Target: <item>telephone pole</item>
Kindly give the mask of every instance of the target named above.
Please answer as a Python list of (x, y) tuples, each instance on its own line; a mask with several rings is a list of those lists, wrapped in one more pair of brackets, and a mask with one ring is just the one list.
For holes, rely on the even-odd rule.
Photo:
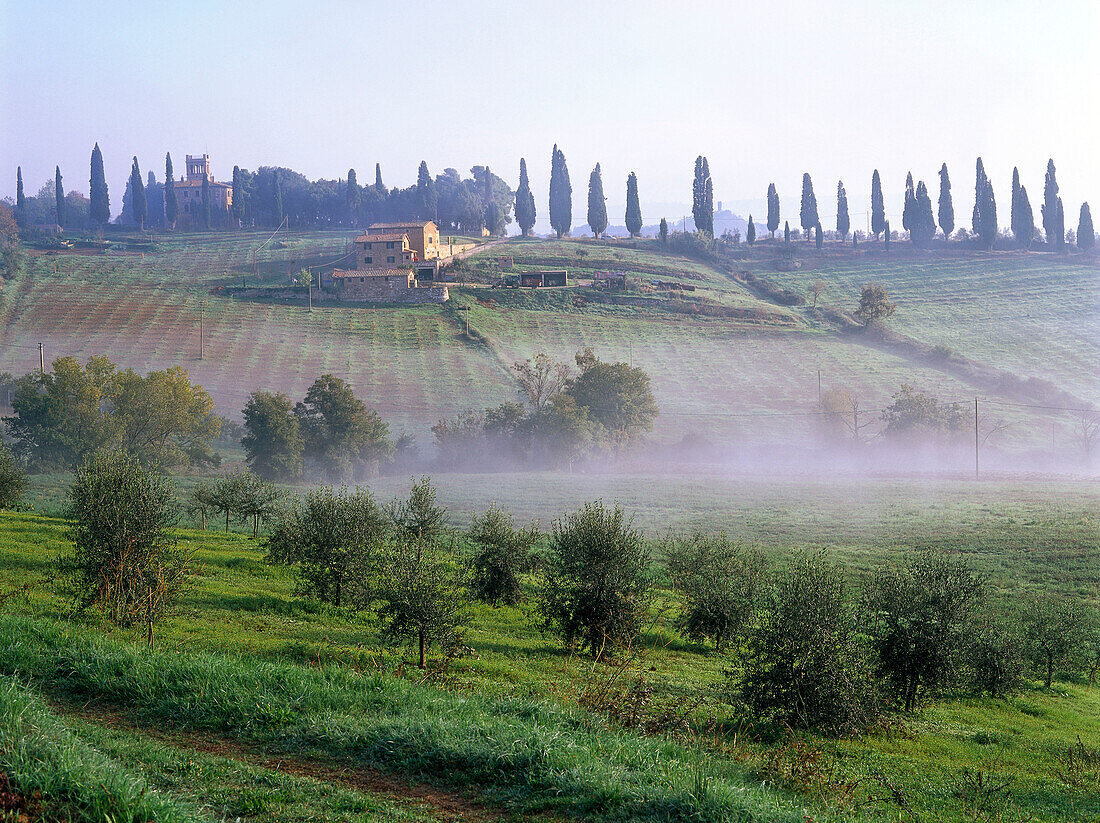
[(204, 359), (204, 311), (205, 303), (201, 301), (200, 306), (200, 360)]
[(38, 346), (40, 358), (40, 374), (44, 376), (45, 372), (44, 363), (44, 344), (40, 342)]
[(974, 450), (975, 480), (979, 480), (979, 427), (978, 397), (975, 397), (974, 404)]
[(820, 408), (822, 404), (821, 372), (821, 369), (817, 369), (817, 386), (818, 404)]

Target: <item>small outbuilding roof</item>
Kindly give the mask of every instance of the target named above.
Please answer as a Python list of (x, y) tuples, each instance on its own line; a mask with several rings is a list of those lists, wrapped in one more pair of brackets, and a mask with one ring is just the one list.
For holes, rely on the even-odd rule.
[(365, 234), (358, 236), (355, 240), (356, 243), (372, 242), (394, 242), (407, 240), (407, 234), (403, 233), (381, 233), (377, 234)]

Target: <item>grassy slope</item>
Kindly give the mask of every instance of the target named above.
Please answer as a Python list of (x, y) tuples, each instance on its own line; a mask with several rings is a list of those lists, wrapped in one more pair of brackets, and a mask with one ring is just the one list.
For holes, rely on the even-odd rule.
[[(222, 412), (236, 415), (251, 388), (281, 389), (296, 397), (323, 370), (342, 376), (399, 428), (411, 427), (424, 437), (431, 422), (465, 408), (489, 406), (514, 396), (508, 366), (541, 349), (565, 358), (586, 344), (605, 356), (632, 360), (650, 372), (664, 415), (656, 437), (672, 442), (691, 427), (718, 439), (772, 436), (807, 443), (806, 420), (728, 416), (763, 411), (805, 411), (815, 408), (819, 368), (825, 385), (853, 388), (865, 409), (880, 408), (905, 380), (950, 399), (973, 398), (974, 388), (930, 366), (858, 344), (815, 322), (803, 308), (787, 309), (763, 302), (722, 272), (696, 261), (623, 245), (575, 241), (508, 241), (467, 262), (476, 269), (501, 256), (514, 256), (518, 269), (565, 265), (580, 276), (597, 269), (640, 269), (642, 279), (688, 279), (701, 289), (684, 299), (642, 294), (643, 306), (611, 306), (575, 299), (572, 291), (537, 296), (496, 291), (455, 294), (472, 307), (471, 323), (491, 341), (488, 347), (463, 340), (454, 312), (438, 308), (356, 308), (320, 305), (311, 315), (301, 307), (232, 300), (207, 292), (214, 287), (253, 281), (250, 253), (266, 235), (246, 233), (173, 237), (163, 241), (157, 254), (49, 255), (33, 258), (28, 274), (9, 285), (0, 301), (0, 370), (23, 372), (37, 365), (36, 342), (45, 341), (47, 355), (106, 353), (122, 364), (144, 370), (182, 363), (212, 392)], [(927, 259), (900, 252), (889, 263), (870, 252), (860, 258), (808, 255), (804, 269), (788, 274), (771, 271), (772, 252), (760, 247), (744, 265), (797, 289), (819, 277), (827, 282), (826, 302), (854, 306), (860, 284), (874, 278), (885, 283), (902, 305), (892, 324), (901, 331), (1011, 371), (1047, 376), (1085, 398), (1100, 398), (1095, 335), (1090, 333), (1100, 300), (1095, 271), (1079, 265), (1053, 264), (1042, 255)], [(311, 232), (270, 245), (258, 254), (261, 283), (286, 284), (300, 266), (337, 258), (347, 237), (338, 232)], [(993, 436), (991, 444), (1023, 436), (1036, 446), (1049, 442), (1050, 421), (1028, 412), (998, 408), (998, 420), (1028, 419), (1026, 424)], [(683, 313), (693, 300), (750, 312), (746, 317), (703, 317)], [(197, 359), (199, 303), (206, 301), (206, 360)], [(1060, 441), (1068, 443), (1073, 420), (1057, 419)]]
[[(1095, 521), (1096, 498), (1092, 489), (1067, 487), (1042, 491), (990, 485), (947, 494), (916, 484), (841, 489), (788, 484), (757, 487), (701, 483), (689, 488), (684, 498), (653, 501), (652, 487), (639, 482), (619, 489), (628, 500), (651, 501), (642, 514), (644, 525), (655, 526), (671, 509), (711, 511), (706, 524), (745, 533), (774, 555), (793, 546), (827, 546), (858, 575), (891, 554), (915, 547), (959, 548), (1009, 594), (1023, 586), (1047, 586), (1093, 598), (1100, 585), (1100, 530)], [(967, 819), (950, 788), (963, 768), (988, 768), (993, 761), (1017, 779), (1013, 800), (1039, 819), (1073, 820), (1074, 793), (1057, 781), (1052, 772), (1079, 732), (1090, 746), (1100, 745), (1100, 692), (1062, 683), (1052, 694), (1036, 689), (1010, 701), (961, 700), (934, 707), (914, 721), (908, 736), (877, 735), (857, 741), (819, 742), (829, 762), (849, 778), (867, 778), (878, 767), (937, 819)], [(198, 575), (179, 612), (161, 627), (157, 645), (201, 651), (244, 653), (274, 662), (339, 662), (370, 670), (393, 671), (401, 655), (381, 648), (373, 628), (357, 618), (295, 599), (291, 574), (264, 563), (258, 545), (242, 535), (185, 533), (196, 554)], [(478, 607), (469, 639), (475, 655), (456, 661), (446, 682), (452, 689), (506, 697), (546, 696), (573, 701), (579, 693), (604, 687), (614, 679), (623, 686), (644, 682), (653, 692), (653, 712), (689, 705), (703, 694), (697, 717), (726, 711), (709, 697), (727, 665), (722, 659), (679, 639), (672, 630), (667, 603), (625, 670), (592, 669), (586, 661), (570, 657), (537, 630), (533, 617), (523, 609)], [(59, 619), (66, 611), (48, 576), (50, 556), (63, 546), (62, 523), (33, 515), (4, 515), (0, 520), (0, 590), (8, 595), (5, 611)], [(484, 502), (455, 478), (441, 489), (456, 515)], [(734, 755), (755, 762), (765, 747), (736, 743)], [(559, 491), (577, 478), (561, 478), (540, 490), (545, 494)], [(537, 489), (512, 482), (516, 499), (530, 498)], [(24, 597), (13, 590), (22, 582), (30, 585)]]

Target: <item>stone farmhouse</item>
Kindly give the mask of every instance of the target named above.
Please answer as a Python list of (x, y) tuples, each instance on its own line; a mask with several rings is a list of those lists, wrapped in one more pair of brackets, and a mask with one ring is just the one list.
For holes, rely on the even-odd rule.
[(420, 285), (411, 268), (376, 268), (349, 270), (335, 270), (331, 276), (331, 282), (338, 298), (342, 300), (412, 304), (444, 302), (449, 299), (448, 287), (444, 285)]
[(174, 183), (178, 207), (177, 228), (185, 229), (199, 224), (202, 218), (202, 189), (204, 179), (208, 182), (210, 201), (211, 219), (216, 225), (228, 218), (232, 205), (232, 185), (215, 181), (212, 174), (209, 156), (205, 154), (197, 157), (186, 155), (186, 178), (182, 178)]
[(322, 281), (322, 286), (332, 289), (339, 299), (378, 302), (413, 303), (442, 302), (450, 298), (447, 286), (437, 285), (445, 247), (441, 245), (438, 228), (433, 221), (409, 223), (385, 223), (373, 224), (353, 241), (348, 257), (352, 258), (350, 269), (336, 269)]

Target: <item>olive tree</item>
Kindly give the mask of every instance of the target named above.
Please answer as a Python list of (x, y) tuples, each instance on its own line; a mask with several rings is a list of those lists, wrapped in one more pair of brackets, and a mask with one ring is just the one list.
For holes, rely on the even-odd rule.
[(956, 681), (961, 671), (971, 619), (981, 600), (983, 584), (961, 557), (927, 552), (879, 569), (864, 587), (863, 604), (869, 634), (877, 653), (879, 674), (886, 680), (893, 695), (906, 712), (912, 711), (926, 695), (936, 696)]
[(897, 307), (889, 298), (887, 290), (879, 284), (869, 283), (862, 288), (859, 305), (855, 315), (866, 324), (891, 316), (895, 313)]
[(305, 497), (278, 509), (265, 543), (270, 561), (296, 566), (299, 577), (299, 592), (338, 607), (344, 605), (349, 584), (361, 574), (378, 554), (390, 530), (388, 518), (367, 489), (351, 491), (323, 486), (310, 491)]
[(837, 733), (852, 733), (864, 730), (880, 716), (881, 709), (871, 650), (858, 633), (856, 615), (840, 568), (821, 554), (798, 554), (783, 572), (778, 574), (745, 636), (744, 652), (733, 675), (734, 696), (752, 715), (794, 727), (811, 728)]
[(1083, 604), (1076, 600), (1049, 593), (1037, 593), (1027, 598), (1022, 623), (1023, 633), (1033, 664), (1042, 672), (1046, 688), (1050, 689), (1056, 667), (1071, 664), (1081, 651), (1086, 639), (1086, 622)]
[(27, 475), (10, 450), (0, 441), (0, 510), (14, 508), (21, 500), (27, 488)]
[(598, 658), (636, 637), (649, 606), (651, 583), (648, 573), (650, 554), (642, 533), (635, 528), (619, 506), (608, 508), (600, 501), (587, 503), (580, 509), (554, 523), (543, 578), (538, 610), (546, 628), (557, 633), (566, 646), (576, 646)]
[(517, 528), (514, 517), (493, 503), (482, 516), (475, 515), (466, 536), (474, 548), (473, 564), (473, 591), (479, 599), (495, 606), (499, 604), (516, 605), (522, 598), (520, 575), (529, 570), (531, 563), (531, 551), (540, 538), (538, 526)]
[(1006, 619), (1003, 615), (984, 611), (976, 615), (969, 628), (966, 649), (971, 691), (978, 694), (987, 694), (993, 698), (1004, 697), (1017, 691), (1022, 687), (1026, 662), (1021, 651), (1022, 643), (1017, 619)]
[(141, 466), (136, 459), (126, 454), (98, 452), (79, 466), (68, 496), (72, 549), (61, 556), (58, 563), (80, 608), (99, 606), (110, 622), (124, 626), (139, 622), (146, 624), (148, 644), (152, 643), (153, 627), (180, 592), (188, 572), (189, 555), (178, 549), (173, 532), (181, 516), (170, 480)]
[(692, 641), (713, 640), (719, 652), (740, 637), (750, 622), (767, 583), (768, 569), (766, 558), (758, 551), (746, 549), (739, 541), (731, 540), (724, 532), (712, 533), (698, 531), (688, 535), (669, 535), (663, 542), (668, 572), (674, 587), (683, 597), (683, 608), (677, 625)]

